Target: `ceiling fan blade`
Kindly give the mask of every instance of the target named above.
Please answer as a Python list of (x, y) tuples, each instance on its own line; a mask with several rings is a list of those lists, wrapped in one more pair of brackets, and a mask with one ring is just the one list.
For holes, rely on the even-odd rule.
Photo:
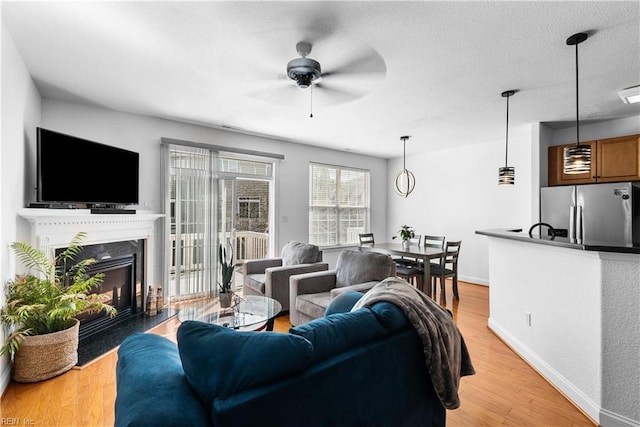
[(322, 74), (322, 77), (329, 77), (337, 75), (352, 74), (373, 74), (383, 78), (386, 74), (386, 65), (380, 54), (372, 48), (366, 48), (366, 51), (359, 55), (352, 58), (346, 62), (329, 67), (327, 71)]
[(313, 97), (323, 104), (336, 104), (350, 102), (367, 94), (365, 93), (341, 88), (326, 84), (327, 83), (319, 83), (314, 85), (314, 89)]

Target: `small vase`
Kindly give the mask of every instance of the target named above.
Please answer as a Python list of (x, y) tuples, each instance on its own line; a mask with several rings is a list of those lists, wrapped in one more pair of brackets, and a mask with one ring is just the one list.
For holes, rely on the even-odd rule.
[(229, 308), (231, 305), (232, 299), (232, 295), (234, 295), (230, 292), (224, 292), (219, 293), (219, 303), (221, 308)]
[(408, 239), (406, 239), (402, 241), (402, 247), (405, 249), (409, 249), (410, 247), (410, 240)]

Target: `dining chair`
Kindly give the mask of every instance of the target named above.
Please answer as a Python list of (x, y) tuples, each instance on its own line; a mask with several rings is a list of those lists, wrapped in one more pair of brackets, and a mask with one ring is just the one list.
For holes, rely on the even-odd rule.
[[(428, 247), (440, 249), (444, 249), (445, 243), (445, 236), (429, 235), (423, 235), (423, 246)], [(439, 265), (441, 262), (441, 258), (435, 258), (431, 260), (431, 268), (435, 265)]]
[(360, 233), (359, 236), (359, 242), (360, 246), (367, 245), (374, 245), (375, 243), (374, 238), (374, 234), (372, 233)]
[(454, 297), (459, 300), (458, 285), (457, 281), (458, 271), (458, 259), (461, 246), (461, 241), (447, 241), (445, 245), (444, 255), (441, 259), (439, 265), (432, 265), (430, 268), (430, 273), (433, 280), (433, 290), (432, 295), (435, 296), (436, 292), (436, 279), (440, 279), (441, 298), (441, 302), (446, 302), (445, 281), (446, 277), (451, 277), (452, 279)]
[[(420, 261), (413, 258), (407, 257), (401, 257), (397, 258), (393, 258), (396, 264), (398, 266), (420, 267)], [(420, 246), (422, 239), (421, 235), (416, 234), (414, 237), (409, 239), (410, 245), (415, 246)]]
[(423, 277), (424, 273), (423, 269), (416, 265), (415, 266), (409, 265), (403, 265), (398, 263), (399, 259), (395, 259), (396, 273), (398, 277), (402, 278), (411, 284), (416, 286), (418, 289), (422, 289)]

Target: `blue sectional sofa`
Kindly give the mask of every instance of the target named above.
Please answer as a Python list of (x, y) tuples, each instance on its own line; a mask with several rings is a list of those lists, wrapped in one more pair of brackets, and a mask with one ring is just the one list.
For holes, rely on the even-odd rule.
[(291, 426), (445, 426), (445, 409), (436, 395), (427, 370), (419, 337), (400, 309), (391, 303), (382, 302), (350, 312), (351, 308), (362, 294), (351, 292), (336, 298), (328, 308), (326, 316), (291, 329), (288, 334), (273, 332), (243, 332), (194, 321), (187, 321), (180, 326), (177, 336), (178, 345), (163, 337), (151, 334), (136, 334), (127, 338), (118, 350), (115, 420), (116, 426)]

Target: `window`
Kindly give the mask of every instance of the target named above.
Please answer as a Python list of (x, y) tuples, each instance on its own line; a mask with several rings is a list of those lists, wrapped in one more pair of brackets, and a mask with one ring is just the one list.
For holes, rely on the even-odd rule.
[(245, 219), (256, 219), (260, 217), (260, 199), (250, 199), (242, 197), (239, 197), (239, 217)]
[(326, 246), (358, 244), (358, 234), (369, 231), (369, 211), (370, 207), (369, 186), (369, 171), (322, 164), (310, 163), (309, 175), (309, 242), (321, 246)]

